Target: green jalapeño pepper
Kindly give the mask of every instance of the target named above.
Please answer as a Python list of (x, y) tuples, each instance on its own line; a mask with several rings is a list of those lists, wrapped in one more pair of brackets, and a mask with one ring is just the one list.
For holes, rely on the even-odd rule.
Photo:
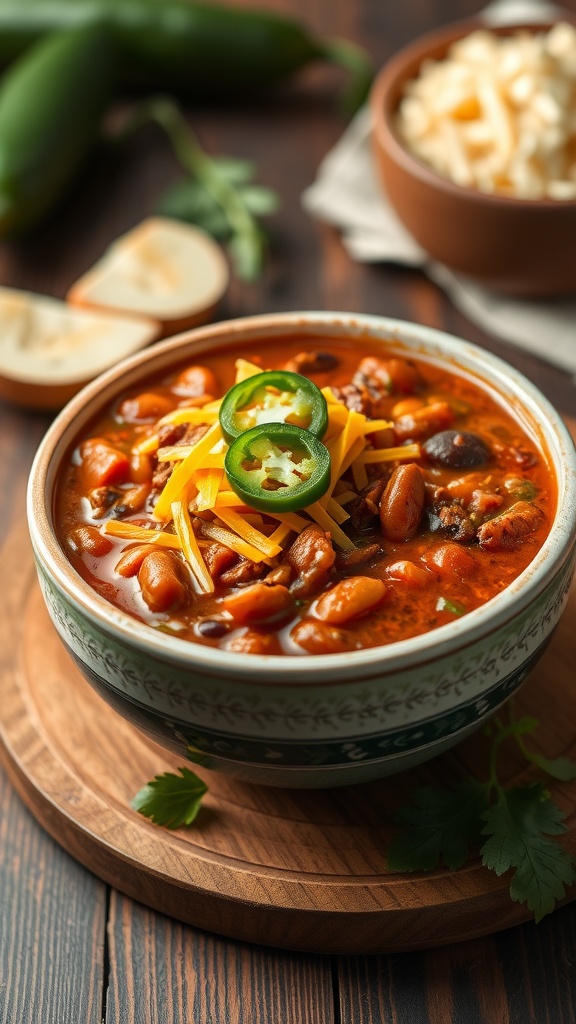
[(314, 434), (295, 425), (278, 422), (253, 427), (238, 436), (228, 450), (225, 459), (225, 470), (231, 487), (246, 505), (264, 513), (294, 511), (308, 506), (323, 496), (329, 486), (331, 465), (329, 451)]
[(275, 370), (257, 374), (233, 386), (222, 399), (219, 413), (220, 425), (229, 444), (243, 432), (255, 426), (267, 423), (289, 423), (304, 429), (321, 438), (326, 431), (328, 423), (327, 403), (320, 389), (306, 377), (289, 371)]

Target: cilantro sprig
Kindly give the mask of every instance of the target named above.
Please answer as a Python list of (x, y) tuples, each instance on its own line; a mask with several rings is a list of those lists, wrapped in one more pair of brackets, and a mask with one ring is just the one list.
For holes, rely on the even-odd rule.
[(138, 792), (131, 802), (132, 808), (159, 825), (172, 829), (192, 824), (198, 813), (202, 799), (208, 788), (190, 769), (183, 767), (178, 769), (180, 775), (168, 772), (156, 776)]
[(422, 786), (415, 791), (412, 804), (401, 808), (396, 819), (402, 830), (391, 841), (388, 853), (388, 866), (391, 871), (427, 871), (442, 863), (451, 870), (461, 868), (474, 848), (479, 850), (483, 865), (499, 876), (512, 869), (509, 892), (512, 900), (523, 903), (532, 911), (537, 922), (554, 909), (556, 902), (564, 897), (566, 887), (576, 882), (576, 860), (554, 838), (566, 833), (565, 814), (554, 802), (542, 779), (532, 780), (524, 786), (505, 788), (498, 775), (498, 757), (504, 741), (513, 740), (529, 765), (557, 780), (566, 782), (576, 779), (576, 764), (566, 758), (550, 760), (530, 750), (524, 738), (533, 736), (538, 726), (538, 720), (529, 716), (517, 718), (511, 701), (507, 708), (508, 721), (496, 716), (489, 728), (490, 742), (487, 779), (483, 781), (466, 780), (449, 789)]
[(276, 193), (271, 189), (254, 183), (255, 165), (250, 161), (229, 157), (213, 158), (204, 151), (191, 127), (177, 104), (167, 97), (157, 97), (143, 102), (132, 113), (118, 137), (125, 137), (147, 122), (154, 122), (162, 128), (170, 141), (175, 157), (186, 176), (169, 189), (159, 201), (157, 208), (158, 213), (195, 224), (226, 245), (237, 276), (247, 281), (255, 281), (262, 273), (268, 244), (266, 234), (258, 220), (276, 211), (279, 201)]
[[(462, 868), (474, 849), (479, 851), (483, 865), (498, 876), (512, 870), (509, 890), (512, 900), (526, 904), (537, 922), (554, 909), (557, 901), (564, 898), (566, 887), (576, 883), (576, 859), (556, 841), (566, 831), (565, 814), (554, 802), (542, 778), (531, 779), (526, 785), (506, 788), (498, 774), (498, 759), (503, 743), (513, 740), (529, 766), (561, 782), (576, 780), (576, 763), (566, 758), (549, 759), (531, 750), (525, 740), (537, 732), (538, 720), (530, 716), (516, 717), (513, 702), (508, 703), (505, 720), (500, 716), (494, 718), (486, 730), (490, 741), (486, 780), (466, 779), (449, 788), (421, 786), (415, 790), (411, 804), (402, 807), (395, 816), (400, 829), (388, 848), (388, 868), (397, 872), (428, 871), (441, 864), (454, 871)], [(157, 776), (139, 791), (130, 806), (159, 825), (173, 829), (194, 823), (207, 787), (189, 768), (178, 768), (180, 775), (168, 772)]]

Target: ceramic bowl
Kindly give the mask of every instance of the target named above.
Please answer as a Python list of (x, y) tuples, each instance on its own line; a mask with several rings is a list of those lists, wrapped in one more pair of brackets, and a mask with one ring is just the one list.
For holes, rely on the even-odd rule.
[[(377, 169), (386, 194), (400, 219), (413, 237), (432, 258), (490, 288), (503, 294), (537, 296), (567, 293), (576, 289), (576, 261), (573, 254), (573, 241), (576, 234), (576, 200), (517, 199), (460, 186), (443, 177), (412, 154), (399, 139), (394, 126), (394, 119), (405, 84), (416, 76), (423, 60), (443, 58), (452, 43), (476, 29), (489, 27), (480, 20), (455, 24), (424, 36), (397, 53), (377, 76), (371, 94), (374, 151)], [(543, 32), (551, 25), (541, 24), (491, 28), (497, 34), (507, 34), (520, 28)]]
[[(516, 690), (542, 652), (565, 603), (575, 561), (576, 529), (576, 457), (572, 442), (557, 413), (535, 387), (505, 363), (467, 343), (432, 329), (379, 317), (320, 312), (263, 315), (199, 328), (140, 353), (98, 378), (73, 399), (52, 425), (41, 445), (31, 472), (28, 501), (29, 523), (42, 592), (57, 630), (83, 675), (114, 708), (159, 743), (192, 760), (252, 782), (293, 787), (318, 787), (348, 784), (389, 775), (433, 757), (470, 734)], [(126, 388), (216, 348), (242, 343), (248, 352), (255, 339), (299, 336), (305, 338), (381, 339), (398, 351), (464, 368), (512, 403), (548, 452), (558, 480), (559, 507), (547, 541), (522, 576), (484, 606), (428, 634), (380, 648), (331, 655), (290, 657), (236, 654), (198, 645), (158, 632), (123, 613), (92, 591), (70, 565), (57, 540), (53, 518), (53, 494), (61, 465), (76, 437), (108, 402)]]

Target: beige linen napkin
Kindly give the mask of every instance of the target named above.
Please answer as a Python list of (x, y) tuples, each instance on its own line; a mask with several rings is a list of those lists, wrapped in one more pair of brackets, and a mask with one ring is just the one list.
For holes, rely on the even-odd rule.
[[(446, 292), (456, 307), (485, 330), (576, 375), (576, 296), (550, 300), (516, 300), (496, 295), (476, 285), (468, 279), (429, 259), (399, 221), (387, 201), (377, 180), (370, 144), (371, 121), (369, 112), (365, 107), (358, 114), (335, 147), (322, 162), (315, 182), (302, 196), (303, 205), (309, 213), (340, 228), (345, 246), (351, 257), (360, 262), (392, 262), (420, 268)], [(487, 23), (510, 23), (561, 15), (561, 9), (552, 5), (528, 0), (497, 0), (481, 13)]]

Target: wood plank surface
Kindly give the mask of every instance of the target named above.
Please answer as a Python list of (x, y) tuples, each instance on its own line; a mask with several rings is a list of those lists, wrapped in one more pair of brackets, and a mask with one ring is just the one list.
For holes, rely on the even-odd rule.
[(179, 924), (113, 892), (110, 908), (110, 973), (105, 1024), (189, 1024), (193, 1022), (215, 1024), (327, 1024), (334, 1019), (331, 967), (330, 958), (281, 952), (223, 939)]
[[(0, 773), (0, 1024), (96, 1024), (102, 1011), (115, 1024), (156, 1022), (299, 1024), (575, 1024), (576, 906), (564, 907), (538, 926), (527, 924), (496, 936), (428, 952), (334, 960), (339, 979), (332, 1002), (326, 959), (282, 953), (225, 942), (169, 920), (113, 893), (110, 920), (110, 988), (103, 956), (104, 887), (62, 853), (31, 818)], [(210, 151), (257, 158), (260, 180), (280, 190), (284, 206), (271, 221), (271, 260), (261, 284), (250, 286), (234, 281), (222, 310), (224, 317), (279, 309), (344, 308), (413, 319), (451, 331), (502, 355), (534, 380), (562, 412), (576, 414), (576, 392), (567, 374), (492, 338), (457, 312), (440, 292), (418, 272), (390, 266), (361, 266), (350, 263), (334, 230), (311, 220), (300, 207), (300, 193), (313, 179), (318, 163), (342, 132), (344, 122), (329, 103), (339, 72), (311, 73), (281, 97), (265, 97), (252, 107), (190, 108), (191, 120)], [(178, 174), (164, 142), (153, 129), (132, 140), (121, 152), (102, 154), (92, 162), (55, 218), (27, 240), (0, 244), (0, 283), (61, 296), (113, 238), (151, 212), (156, 197)], [(261, 0), (261, 6), (293, 14), (323, 34), (345, 34), (368, 46), (378, 64), (414, 36), (449, 21), (474, 14), (483, 5), (476, 0), (404, 0), (399, 4), (376, 0)], [(49, 421), (46, 416), (22, 412), (0, 403), (0, 530), (3, 538), (22, 516), (26, 478), (38, 440)], [(576, 0), (565, 3), (576, 11)]]
[(101, 1024), (106, 916), (106, 887), (69, 857), (35, 822), (17, 798), (4, 772), (0, 767), (0, 1019), (3, 1024)]
[(561, 909), (538, 925), (528, 925), (492, 936), (417, 954), (402, 954), (386, 957), (340, 958), (338, 966), (341, 1024), (499, 1024), (574, 1024), (576, 1017), (576, 910), (572, 906)]

